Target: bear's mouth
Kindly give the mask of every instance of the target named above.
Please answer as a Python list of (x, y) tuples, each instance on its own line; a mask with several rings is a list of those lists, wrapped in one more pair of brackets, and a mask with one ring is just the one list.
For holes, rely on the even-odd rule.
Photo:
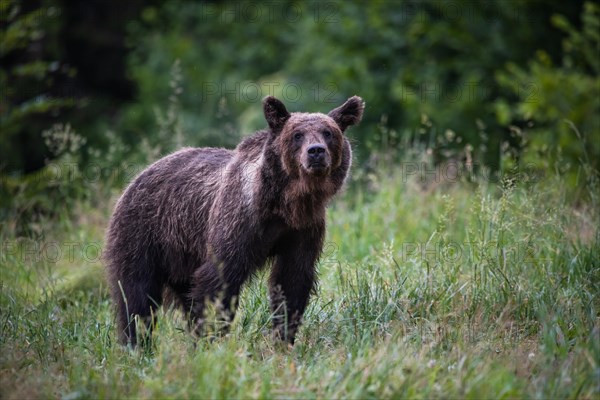
[(309, 163), (307, 167), (305, 167), (306, 170), (310, 175), (323, 176), (327, 174), (329, 170), (329, 166), (326, 163), (322, 162), (311, 162), (313, 163)]

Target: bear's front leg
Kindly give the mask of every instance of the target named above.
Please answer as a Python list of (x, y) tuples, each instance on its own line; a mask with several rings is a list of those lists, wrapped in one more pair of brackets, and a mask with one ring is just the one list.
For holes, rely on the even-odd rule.
[(193, 278), (193, 282), (190, 297), (190, 322), (195, 333), (199, 336), (203, 336), (205, 327), (205, 307), (207, 303), (212, 303), (216, 305), (217, 317), (221, 325), (220, 330), (226, 332), (230, 324), (234, 319), (241, 287), (248, 276), (245, 268), (237, 268), (238, 266), (229, 262), (221, 262), (219, 263), (208, 261), (195, 271)]
[(312, 290), (314, 289), (316, 282), (316, 265), (322, 249), (324, 232), (324, 228), (318, 228), (287, 235), (282, 238), (269, 280), (270, 287), (271, 309), (273, 316), (273, 328), (275, 336), (282, 340), (286, 340), (293, 344)]

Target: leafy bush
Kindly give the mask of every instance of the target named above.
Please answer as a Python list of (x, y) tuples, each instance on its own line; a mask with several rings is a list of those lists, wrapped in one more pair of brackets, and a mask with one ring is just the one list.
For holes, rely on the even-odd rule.
[[(552, 19), (554, 25), (567, 33), (567, 37), (563, 40), (563, 53), (560, 66), (556, 66), (546, 52), (539, 51), (526, 69), (512, 62), (505, 71), (497, 72), (498, 80), (503, 86), (512, 91), (519, 101), (510, 106), (506, 100), (496, 101), (496, 108), (499, 119), (506, 123), (515, 120), (528, 121), (531, 125), (524, 130), (525, 140), (523, 162), (533, 164), (546, 171), (552, 171), (559, 166), (568, 170), (571, 187), (575, 185), (577, 178), (584, 184), (581, 168), (585, 165), (600, 172), (600, 123), (598, 117), (600, 113), (600, 63), (597, 52), (600, 45), (600, 7), (595, 3), (587, 2), (581, 16), (584, 25), (579, 31), (561, 15), (554, 15)], [(528, 82), (528, 90), (522, 90), (517, 82)]]
[[(516, 87), (507, 87), (501, 78), (507, 64), (524, 65), (539, 48), (552, 60), (562, 59), (559, 43), (565, 33), (551, 25), (551, 14), (559, 13), (563, 21), (575, 20), (581, 7), (577, 2), (453, 2), (449, 4), (433, 0), (420, 2), (376, 2), (365, 7), (353, 2), (330, 2), (323, 4), (276, 2), (265, 5), (250, 3), (209, 3), (171, 2), (163, 6), (146, 8), (140, 21), (130, 24), (130, 40), (133, 48), (130, 64), (131, 75), (139, 87), (138, 100), (123, 114), (121, 134), (137, 138), (148, 134), (153, 105), (165, 107), (169, 89), (165, 77), (175, 59), (181, 60), (182, 84), (182, 127), (187, 144), (233, 146), (242, 135), (264, 126), (258, 104), (262, 97), (270, 93), (282, 97), (293, 110), (327, 111), (350, 95), (359, 94), (366, 99), (368, 110), (360, 126), (352, 131), (360, 160), (366, 160), (370, 151), (397, 150), (417, 132), (423, 115), (431, 121), (434, 138), (444, 136), (450, 129), (458, 139), (452, 146), (461, 151), (467, 144), (482, 151), (481, 161), (495, 169), (500, 168), (500, 156), (506, 143), (519, 153), (522, 142), (513, 137), (510, 124), (525, 128), (517, 111), (519, 100), (512, 90), (523, 92), (536, 82), (524, 75)], [(499, 99), (508, 111), (501, 114), (494, 102)], [(378, 128), (383, 120), (388, 128), (385, 135)], [(553, 105), (558, 99), (548, 97), (546, 102)], [(420, 136), (426, 143), (430, 136)]]
[(10, 167), (10, 171), (22, 172), (31, 168), (31, 160), (39, 160), (49, 155), (40, 140), (40, 133), (49, 127), (62, 110), (77, 107), (81, 101), (64, 94), (68, 87), (63, 87), (75, 73), (73, 69), (58, 60), (59, 46), (55, 41), (60, 8), (51, 5), (47, 7), (31, 9), (19, 1), (5, 0), (0, 3), (0, 25), (3, 30), (0, 41), (0, 58), (2, 65), (0, 72), (0, 84), (2, 91), (0, 98), (0, 140), (3, 144), (0, 148), (0, 173)]

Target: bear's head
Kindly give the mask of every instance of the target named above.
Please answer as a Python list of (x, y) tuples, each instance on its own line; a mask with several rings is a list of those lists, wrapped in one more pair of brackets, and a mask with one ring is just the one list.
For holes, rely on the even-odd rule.
[(360, 97), (356, 96), (351, 97), (342, 105), (326, 114), (318, 113), (289, 113), (283, 103), (274, 97), (268, 96), (263, 100), (265, 117), (270, 128), (274, 146), (278, 149), (285, 172), (292, 178), (326, 178), (341, 165), (346, 140), (343, 134), (349, 126), (357, 124), (361, 120), (364, 108), (364, 102)]

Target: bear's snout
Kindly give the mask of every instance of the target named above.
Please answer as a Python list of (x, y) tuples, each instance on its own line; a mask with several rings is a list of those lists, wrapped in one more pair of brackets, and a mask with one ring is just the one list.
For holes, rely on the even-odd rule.
[(327, 148), (324, 144), (317, 143), (309, 145), (306, 149), (305, 158), (305, 165), (306, 169), (310, 174), (319, 175), (319, 176), (324, 175), (328, 173), (330, 163)]
[(314, 162), (322, 162), (325, 157), (326, 149), (325, 145), (319, 144), (314, 144), (310, 146), (309, 146), (307, 150), (309, 161)]

